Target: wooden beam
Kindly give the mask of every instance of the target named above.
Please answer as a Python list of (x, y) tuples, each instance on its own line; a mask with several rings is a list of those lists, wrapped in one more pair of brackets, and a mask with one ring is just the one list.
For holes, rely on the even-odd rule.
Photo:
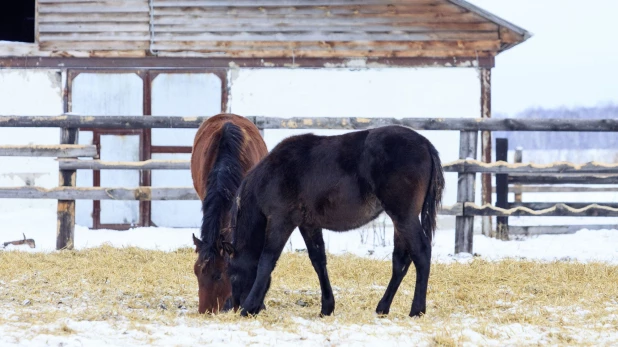
[(421, 130), (429, 130), (490, 131), (613, 131), (618, 131), (618, 118), (614, 119), (495, 119), (449, 118), (405, 118), (401, 119), (383, 118), (286, 118), (264, 117), (264, 129), (281, 129), (285, 128), (300, 129), (363, 129), (387, 125), (402, 125)]
[[(455, 31), (449, 32), (407, 32), (389, 33), (347, 32), (342, 33), (318, 31), (310, 32), (278, 32), (274, 31), (255, 33), (240, 32), (226, 33), (217, 32), (207, 33), (157, 33), (156, 38), (157, 42), (161, 41), (174, 42), (221, 41), (229, 42), (240, 41), (270, 41), (303, 42), (338, 41), (457, 41), (496, 40), (500, 38), (497, 31), (477, 32), (473, 31), (469, 32)], [(72, 34), (45, 34), (45, 41), (65, 40), (70, 41), (83, 41), (110, 40), (110, 38), (92, 33), (82, 33), (78, 36), (66, 36)], [(143, 39), (144, 34), (136, 33), (135, 40)], [(129, 40), (128, 36), (122, 39)]]
[[(556, 193), (564, 193), (587, 192), (594, 192), (601, 193), (614, 192), (618, 192), (618, 187), (605, 187), (565, 186), (547, 186), (544, 185), (540, 186), (509, 186), (509, 192), (516, 193), (545, 193), (549, 192)], [(495, 186), (493, 190), (495, 193)]]
[[(587, 203), (575, 202), (526, 202), (528, 203), (520, 202), (513, 202), (508, 204), (508, 208), (512, 208), (522, 206), (520, 207), (525, 207), (532, 210), (542, 210), (547, 209), (559, 204), (563, 204), (573, 208), (578, 209), (584, 208), (594, 203), (589, 202)], [(604, 202), (599, 204), (610, 207), (614, 208), (618, 208), (618, 203), (610, 203)]]
[(95, 160), (59, 160), (59, 166), (61, 170), (140, 170), (158, 170), (162, 169), (167, 170), (190, 170), (190, 160), (150, 160), (133, 162), (114, 162)]
[(448, 206), (443, 206), (438, 210), (438, 214), (441, 215), (459, 216), (463, 216), (464, 212), (462, 203), (458, 203)]
[(61, 158), (82, 157), (95, 157), (97, 153), (96, 147), (91, 145), (61, 144), (59, 145), (6, 145), (0, 146), (0, 156), (13, 156), (36, 157), (57, 157)]
[[(456, 222), (455, 245), (455, 253), (473, 253), (473, 238), (474, 230), (473, 226), (474, 220), (474, 216), (466, 216), (465, 205), (464, 206), (464, 216), (456, 216)], [(473, 202), (475, 198), (475, 173), (459, 173), (458, 176), (457, 202), (464, 204), (467, 202)], [(459, 153), (460, 159), (476, 158), (477, 148), (477, 142), (478, 132), (474, 131), (471, 132), (463, 131), (460, 134), (460, 149)]]
[[(75, 212), (75, 199), (59, 199), (57, 206), (57, 230), (56, 249), (61, 250), (65, 249), (70, 250), (74, 248)], [(64, 187), (75, 188), (76, 184), (76, 170), (60, 170), (59, 175), (59, 186)], [(78, 135), (79, 133), (77, 128), (62, 128), (61, 135), (60, 144), (75, 145), (78, 143)], [(96, 146), (90, 146), (95, 148), (93, 156), (96, 155)]]
[(134, 200), (142, 201), (165, 200), (199, 200), (194, 188), (190, 187), (169, 188), (159, 187), (116, 188), (112, 187), (108, 188), (104, 187), (80, 187), (65, 186), (57, 188), (49, 189), (34, 187), (0, 188), (0, 198), (5, 199), (9, 198), (30, 199), (78, 200)]
[(182, 52), (160, 52), (157, 57), (144, 56), (146, 51), (134, 48), (130, 51), (121, 52), (115, 51), (103, 51), (96, 48), (88, 54), (87, 58), (83, 57), (84, 52), (76, 52), (74, 48), (70, 48), (56, 52), (40, 50), (38, 46), (28, 45), (36, 54), (36, 59), (31, 56), (14, 56), (0, 57), (0, 68), (60, 69), (77, 68), (96, 68), (131, 69), (129, 70), (155, 68), (176, 70), (181, 71), (187, 69), (227, 69), (231, 67), (246, 68), (310, 68), (343, 69), (352, 67), (356, 69), (366, 69), (384, 67), (439, 67), (462, 68), (491, 67), (495, 65), (495, 56), (471, 55), (458, 54), (455, 56), (438, 58), (434, 57), (418, 57), (414, 58), (386, 56), (380, 57), (352, 59), (348, 57), (296, 58), (292, 63), (288, 57), (265, 58), (261, 56), (244, 58), (240, 57), (217, 57), (201, 55), (195, 52), (190, 53)]
[[(513, 163), (509, 163), (504, 160), (498, 160), (492, 163), (487, 163), (475, 160), (458, 160), (453, 162), (443, 164), (443, 168), (445, 172), (472, 172), (502, 174), (564, 174), (618, 174), (618, 163), (609, 163), (591, 162), (583, 164), (575, 164), (568, 162), (557, 162), (546, 164), (523, 163), (519, 162)], [(516, 177), (529, 177), (527, 176), (513, 176)], [(561, 177), (570, 177), (568, 176), (558, 176)]]
[[(483, 68), (480, 71), (481, 97), (481, 118), (486, 119), (491, 118), (491, 69)], [(483, 131), (481, 134), (481, 155), (483, 163), (491, 163), (492, 159), (491, 132), (487, 131)], [(492, 175), (487, 173), (481, 176), (481, 190), (482, 204), (492, 204), (492, 194), (491, 190), (492, 184)], [(492, 233), (492, 221), (491, 217), (482, 217), (482, 231), (485, 236), (490, 236)]]
[(509, 178), (509, 183), (526, 184), (618, 184), (618, 175), (596, 176), (569, 176), (565, 175), (549, 176), (534, 175), (526, 176), (517, 176), (511, 175)]
[[(211, 0), (192, 0), (188, 1), (176, 0), (156, 0), (156, 7), (280, 7), (321, 6), (350, 5), (374, 5), (379, 2), (372, 0), (261, 0), (257, 1), (243, 0), (225, 0), (221, 1)], [(434, 0), (416, 0), (416, 3), (436, 4), (438, 2)], [(389, 3), (396, 4), (405, 4), (410, 2), (405, 0), (390, 0)]]
[[(301, 117), (289, 118), (246, 116), (255, 123), (260, 122), (264, 129), (365, 129), (388, 125), (402, 125), (421, 130), (493, 131), (574, 131), (597, 132), (618, 132), (618, 118), (612, 119), (512, 119), (450, 118), (409, 118), (397, 119), (393, 118), (323, 117)], [(162, 116), (154, 117), (132, 116), (85, 116), (64, 115), (55, 117), (41, 116), (0, 116), (0, 127), (66, 127), (112, 129), (176, 128), (196, 128), (209, 117), (168, 117)]]
[(558, 204), (546, 209), (540, 210), (532, 210), (522, 206), (506, 209), (488, 205), (480, 206), (467, 202), (464, 206), (464, 211), (465, 215), (474, 216), (497, 216), (501, 217), (520, 216), (536, 216), (540, 217), (551, 216), (566, 216), (589, 217), (618, 217), (618, 208), (615, 208), (598, 204), (591, 204), (581, 208), (575, 208), (562, 204)]
[[(198, 201), (199, 199), (193, 187), (138, 187), (134, 188), (112, 187), (80, 187), (65, 186), (57, 188), (49, 189), (37, 187), (20, 187), (0, 188), (0, 199), (41, 199), (64, 200), (111, 200), (140, 201), (160, 201), (167, 200), (171, 201), (190, 200), (194, 200)], [(443, 206), (437, 213), (443, 215), (459, 216), (463, 215), (463, 204), (458, 203), (448, 206)]]

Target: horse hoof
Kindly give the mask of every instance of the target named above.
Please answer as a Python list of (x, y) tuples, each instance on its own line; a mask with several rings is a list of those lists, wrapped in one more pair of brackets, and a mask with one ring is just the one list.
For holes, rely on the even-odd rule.
[(413, 318), (421, 317), (425, 315), (425, 310), (421, 310), (417, 311), (413, 311), (408, 315)]
[(376, 309), (376, 314), (379, 316), (385, 316), (389, 314), (389, 308), (382, 307), (382, 305), (378, 305), (378, 307)]
[(250, 316), (254, 316), (258, 314), (261, 311), (258, 309), (243, 308), (241, 311), (241, 316), (246, 317)]

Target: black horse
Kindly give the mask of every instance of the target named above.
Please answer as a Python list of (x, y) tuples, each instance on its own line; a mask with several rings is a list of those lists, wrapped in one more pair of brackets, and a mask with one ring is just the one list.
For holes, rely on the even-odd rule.
[(291, 233), (298, 226), (304, 240), (313, 266), (318, 275), (322, 293), (321, 315), (329, 315), (334, 311), (335, 303), (327, 271), (322, 228), (337, 231), (347, 231), (367, 224), (384, 211), (390, 216), (395, 226), (392, 276), (387, 289), (376, 310), (378, 314), (388, 314), (394, 296), (412, 261), (417, 271), (416, 285), (410, 316), (418, 316), (426, 312), (426, 296), (430, 266), (432, 239), (436, 226), (436, 216), (441, 200), (444, 183), (443, 172), (437, 150), (427, 139), (411, 129), (400, 126), (386, 126), (379, 128), (355, 132), (337, 136), (319, 136), (308, 134), (287, 138), (248, 173), (238, 190), (236, 200), (232, 209), (234, 255), (230, 261), (229, 273), (232, 286), (232, 297), (234, 309), (242, 308), (241, 315), (256, 314), (263, 308), (264, 299), (270, 285), (271, 274)]

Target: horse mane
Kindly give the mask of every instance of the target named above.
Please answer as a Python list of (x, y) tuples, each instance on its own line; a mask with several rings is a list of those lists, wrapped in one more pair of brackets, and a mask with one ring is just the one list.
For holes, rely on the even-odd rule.
[(201, 229), (201, 239), (204, 244), (200, 251), (201, 258), (205, 260), (209, 259), (217, 254), (222, 228), (222, 224), (226, 214), (230, 209), (237, 190), (243, 178), (243, 169), (241, 161), (243, 138), (242, 130), (236, 125), (228, 121), (221, 127), (216, 159), (206, 181), (207, 182), (206, 195), (202, 204), (203, 217)]

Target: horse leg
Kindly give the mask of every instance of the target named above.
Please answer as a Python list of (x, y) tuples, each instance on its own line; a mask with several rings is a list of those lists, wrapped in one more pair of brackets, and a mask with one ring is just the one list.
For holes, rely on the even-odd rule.
[(376, 313), (380, 315), (384, 315), (388, 314), (394, 297), (401, 283), (407, 272), (412, 261), (412, 259), (408, 250), (407, 244), (397, 225), (395, 223), (394, 242), (394, 250), (392, 256), (392, 275), (384, 295), (380, 301), (376, 309)]
[(404, 237), (408, 244), (410, 255), (416, 269), (416, 277), (415, 290), (410, 315), (412, 317), (419, 316), (426, 313), (426, 297), (430, 272), (431, 258), (431, 253), (432, 249), (429, 235), (426, 235), (418, 218), (412, 217), (409, 222), (404, 224), (406, 226), (400, 229)]
[(425, 235), (418, 217), (412, 217), (403, 222), (398, 222), (394, 218), (395, 230), (395, 249), (393, 253), (393, 272), (391, 280), (385, 293), (377, 308), (376, 312), (380, 314), (387, 314), (395, 294), (402, 280), (405, 276), (411, 262), (413, 262), (416, 270), (416, 280), (414, 296), (410, 313), (410, 317), (419, 316), (426, 313), (426, 296), (430, 271), (431, 251), (431, 246), (429, 238)]
[(321, 301), (322, 305), (321, 312), (321, 316), (326, 316), (331, 315), (335, 307), (335, 302), (327, 270), (327, 264), (322, 229), (320, 228), (313, 229), (304, 227), (299, 227), (302, 236), (305, 242), (311, 262), (318, 276), (320, 284), (322, 296)]
[(259, 260), (256, 277), (252, 287), (242, 306), (241, 315), (246, 316), (250, 314), (255, 315), (261, 310), (264, 304), (264, 299), (267, 291), (270, 285), (271, 274), (284, 248), (286, 243), (295, 227), (290, 223), (274, 223), (270, 219), (266, 231), (267, 237)]

